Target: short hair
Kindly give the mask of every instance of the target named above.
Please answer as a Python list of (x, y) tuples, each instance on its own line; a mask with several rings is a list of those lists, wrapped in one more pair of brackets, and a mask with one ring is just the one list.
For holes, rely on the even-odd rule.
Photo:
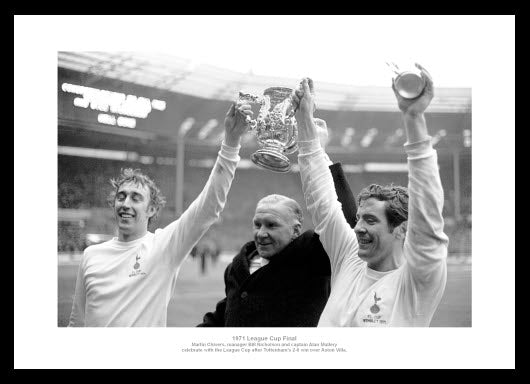
[(110, 182), (113, 187), (108, 200), (110, 206), (114, 208), (116, 195), (121, 185), (125, 183), (131, 182), (138, 185), (138, 184), (149, 188), (150, 194), (150, 205), (155, 208), (155, 213), (148, 221), (148, 225), (157, 218), (161, 210), (166, 205), (166, 199), (161, 193), (155, 182), (139, 169), (126, 168), (121, 170), (121, 172), (118, 178), (110, 179)]
[(303, 222), (303, 212), (301, 206), (295, 200), (283, 195), (276, 194), (272, 194), (266, 196), (259, 200), (257, 206), (263, 203), (283, 203), (289, 209), (291, 214), (294, 219), (298, 221), (302, 226)]
[(371, 185), (361, 190), (358, 196), (358, 206), (363, 201), (372, 198), (385, 202), (385, 214), (391, 231), (403, 222), (408, 220), (408, 189), (401, 186), (396, 186), (392, 184), (383, 186), (376, 184), (371, 184)]

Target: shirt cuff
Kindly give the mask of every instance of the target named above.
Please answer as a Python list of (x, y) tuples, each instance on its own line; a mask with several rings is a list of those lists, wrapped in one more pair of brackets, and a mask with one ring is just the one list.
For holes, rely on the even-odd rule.
[(236, 147), (232, 147), (225, 144), (224, 139), (221, 145), (220, 155), (230, 160), (238, 161), (239, 159), (239, 151), (241, 147), (241, 144)]
[(321, 149), (321, 146), (319, 138), (317, 138), (307, 141), (298, 141), (299, 153), (299, 155), (306, 155), (311, 154)]
[(425, 158), (431, 156), (435, 151), (432, 146), (431, 138), (433, 137), (429, 136), (425, 139), (417, 142), (412, 143), (406, 142), (404, 146), (407, 156), (409, 160), (413, 160)]

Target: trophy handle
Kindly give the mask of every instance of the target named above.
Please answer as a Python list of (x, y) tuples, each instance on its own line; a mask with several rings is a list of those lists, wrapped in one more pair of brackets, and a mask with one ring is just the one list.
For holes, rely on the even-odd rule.
[[(239, 94), (239, 101), (247, 102), (253, 104), (258, 104), (263, 107), (266, 102), (265, 98), (263, 96), (251, 94), (252, 93), (245, 93), (240, 91)], [(257, 121), (256, 119), (252, 119), (248, 116), (246, 116), (246, 122), (249, 124), (251, 132), (255, 130), (257, 126)]]

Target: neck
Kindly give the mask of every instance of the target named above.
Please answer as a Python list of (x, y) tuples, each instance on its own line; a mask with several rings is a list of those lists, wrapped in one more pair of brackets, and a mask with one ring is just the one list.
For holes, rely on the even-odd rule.
[(404, 261), (403, 248), (401, 243), (396, 242), (393, 246), (389, 253), (372, 263), (368, 263), (369, 268), (379, 272), (386, 272), (397, 269), (402, 265)]
[(139, 233), (132, 234), (121, 232), (119, 232), (118, 236), (118, 240), (124, 242), (128, 242), (136, 240), (144, 236), (147, 232), (147, 230), (144, 231)]

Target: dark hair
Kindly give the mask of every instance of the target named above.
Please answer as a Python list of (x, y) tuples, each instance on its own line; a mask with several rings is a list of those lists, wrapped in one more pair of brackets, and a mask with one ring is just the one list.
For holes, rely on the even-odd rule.
[(373, 198), (385, 202), (385, 213), (389, 225), (391, 231), (403, 222), (408, 220), (408, 192), (407, 188), (400, 186), (395, 186), (392, 184), (384, 186), (372, 184), (361, 191), (358, 196), (358, 205), (360, 205), (361, 201)]
[(121, 173), (117, 179), (111, 179), (110, 182), (113, 187), (108, 200), (110, 206), (114, 208), (115, 201), (115, 197), (121, 185), (128, 182), (148, 187), (150, 192), (150, 205), (155, 208), (155, 213), (148, 221), (148, 225), (157, 218), (161, 210), (166, 203), (166, 200), (153, 180), (146, 175), (139, 169), (125, 168), (127, 169), (121, 169)]

